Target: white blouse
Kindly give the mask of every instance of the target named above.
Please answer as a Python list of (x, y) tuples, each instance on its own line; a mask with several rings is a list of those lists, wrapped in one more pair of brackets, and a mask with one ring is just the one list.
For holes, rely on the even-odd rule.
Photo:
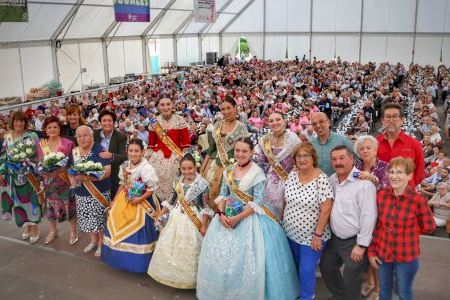
[[(320, 210), (320, 204), (333, 197), (333, 191), (326, 175), (322, 173), (314, 180), (304, 184), (299, 181), (297, 171), (294, 170), (289, 174), (285, 189), (285, 196), (286, 206), (284, 212), (283, 228), (285, 229), (287, 237), (299, 244), (306, 245), (311, 245), (311, 239), (316, 227), (319, 218)], [(326, 225), (323, 234), (323, 241), (330, 239), (331, 235), (329, 225)]]
[(142, 182), (146, 183), (146, 191), (155, 191), (157, 188), (157, 184), (159, 180), (154, 169), (144, 157), (139, 164), (131, 169), (129, 167), (129, 161), (125, 161), (120, 167), (118, 176), (119, 178), (119, 184), (122, 185), (124, 184), (124, 166), (127, 171), (130, 172), (130, 177), (131, 175), (130, 181), (134, 181), (140, 178), (142, 179)]

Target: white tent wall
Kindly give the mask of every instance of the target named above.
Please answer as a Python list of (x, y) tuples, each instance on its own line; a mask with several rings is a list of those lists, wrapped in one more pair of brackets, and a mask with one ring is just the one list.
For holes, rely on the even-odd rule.
[(75, 91), (81, 91), (82, 83), (80, 73), (81, 69), (80, 60), (80, 52), (79, 43), (74, 43), (70, 44), (63, 44), (61, 48), (57, 52), (57, 57), (60, 76), (60, 81), (65, 92)]
[(24, 97), (24, 91), (22, 83), (22, 77), (20, 59), (20, 52), (19, 48), (7, 48), (5, 49), (0, 49), (0, 80), (3, 88), (0, 89), (0, 98), (13, 96), (17, 96)]
[(442, 51), (443, 56), (442, 58), (443, 62), (447, 65), (450, 65), (450, 37), (445, 37), (443, 38)]
[(244, 35), (247, 39), (250, 49), (251, 53), (253, 56), (262, 57), (263, 53), (263, 44), (264, 46), (263, 36), (260, 34), (248, 34)]
[(206, 61), (206, 52), (215, 52), (219, 53), (220, 52), (219, 49), (220, 45), (219, 44), (219, 36), (217, 35), (207, 35), (209, 36), (204, 36), (202, 40), (202, 61)]
[(192, 63), (199, 62), (199, 40), (198, 36), (194, 37), (190, 37), (181, 37), (177, 38), (177, 53), (178, 65), (183, 66), (188, 66)]
[(336, 57), (340, 57), (342, 60), (353, 61), (358, 61), (359, 53), (360, 49), (359, 48), (360, 39), (359, 35), (353, 34), (346, 34), (344, 35), (336, 35)]
[(27, 47), (21, 48), (21, 61), (23, 77), (23, 85), (26, 93), (33, 87), (39, 87), (48, 82), (54, 78), (53, 73), (53, 68), (51, 56), (51, 50), (50, 46), (42, 46), (38, 47)]
[(111, 41), (107, 47), (109, 75), (110, 78), (119, 76), (123, 76), (126, 72), (124, 52), (124, 42), (122, 41)]
[(82, 68), (86, 68), (86, 72), (81, 74), (83, 85), (98, 84), (105, 84), (105, 78), (103, 62), (102, 44), (99, 42), (85, 42), (80, 44), (80, 48), (81, 64)]
[[(127, 40), (123, 41), (124, 45), (123, 49), (124, 53), (125, 65), (125, 74), (133, 73), (135, 74), (139, 74), (143, 73), (143, 67), (142, 44), (142, 40)], [(111, 64), (111, 60), (109, 64)]]
[(287, 47), (287, 36), (281, 35), (266, 35), (265, 40), (265, 58), (269, 60), (285, 60)]
[(423, 65), (438, 65), (440, 61), (441, 47), (441, 42), (442, 38), (439, 36), (420, 36), (416, 36), (415, 56), (414, 58), (416, 63)]
[(289, 35), (288, 38), (288, 58), (290, 59), (294, 59), (297, 55), (301, 60), (304, 54), (305, 56), (306, 54), (306, 58), (309, 59), (310, 36), (308, 35), (298, 36), (300, 35)]
[(384, 60), (394, 64), (398, 62), (402, 63), (406, 66), (410, 64), (412, 60), (412, 55), (413, 43), (414, 39), (413, 35), (405, 35), (391, 35), (387, 37), (386, 42), (386, 56)]
[[(149, 39), (148, 43), (149, 51), (149, 55), (150, 55), (154, 54), (159, 55), (160, 62), (160, 66), (162, 67), (174, 62), (174, 51), (173, 43), (174, 39), (172, 38), (165, 38), (161, 39)], [(148, 68), (149, 72), (151, 71), (151, 61)]]

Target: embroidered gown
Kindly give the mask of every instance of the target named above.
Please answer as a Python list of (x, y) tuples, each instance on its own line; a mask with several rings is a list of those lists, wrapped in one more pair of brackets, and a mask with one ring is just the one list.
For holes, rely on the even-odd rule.
[(226, 134), (220, 133), (220, 141), (217, 140), (218, 138), (216, 134), (218, 128), (221, 127), (222, 123), (215, 124), (213, 131), (207, 131), (209, 147), (207, 151), (211, 159), (211, 163), (205, 171), (204, 177), (210, 183), (210, 191), (209, 198), (211, 202), (211, 206), (215, 209), (215, 205), (213, 202), (219, 194), (222, 179), (223, 167), (219, 157), (217, 144), (220, 142), (223, 146), (226, 153), (227, 153), (228, 159), (234, 158), (234, 147), (238, 139), (249, 135), (246, 126), (241, 122), (237, 121), (234, 129), (230, 132)]
[[(277, 174), (269, 163), (265, 152), (263, 143), (264, 139), (269, 138), (270, 132), (261, 138), (256, 149), (256, 160), (258, 164), (264, 171), (267, 175), (267, 183), (264, 194), (264, 202), (275, 214), (280, 220), (282, 220), (284, 208), (286, 204), (284, 198), (285, 182)], [(271, 146), (272, 153), (278, 163), (279, 162), (283, 168), (288, 174), (294, 168), (295, 164), (291, 156), (293, 149), (301, 142), (298, 136), (294, 133), (288, 130), (284, 137), (283, 147), (281, 148)]]
[[(140, 205), (134, 205), (130, 204), (126, 196), (127, 190), (125, 189), (117, 193), (110, 211), (102, 248), (102, 260), (112, 267), (130, 272), (143, 273), (147, 271), (155, 246), (157, 235), (153, 220)], [(158, 178), (155, 171), (145, 158), (138, 165), (130, 170), (128, 161), (124, 162), (119, 170), (119, 175), (120, 185), (129, 186), (133, 181), (139, 180), (146, 184), (146, 190), (151, 191), (155, 191), (158, 183)], [(125, 182), (124, 168), (128, 174), (127, 178), (129, 182)], [(152, 205), (152, 198), (147, 199)]]
[[(241, 180), (234, 180), (240, 189), (253, 197), (253, 201), (248, 203), (255, 211), (255, 213), (243, 219), (232, 229), (225, 228), (221, 223), (218, 214), (214, 217), (204, 238), (200, 254), (197, 281), (197, 297), (201, 300), (245, 299), (252, 300), (257, 299), (274, 300), (282, 299), (291, 300), (297, 298), (298, 288), (297, 276), (294, 263), (287, 239), (281, 226), (266, 216), (262, 208), (263, 195), (266, 183), (263, 170), (253, 163), (251, 168)], [(240, 201), (223, 179), (220, 196)]]
[[(164, 202), (162, 205), (170, 209), (169, 221), (161, 232), (151, 261), (148, 269), (148, 273), (152, 278), (161, 283), (175, 288), (192, 289), (196, 287), (198, 260), (203, 238), (198, 229), (184, 211), (178, 199), (175, 192), (170, 202)], [(193, 183), (189, 184), (182, 184), (183, 189), (186, 200), (197, 217), (201, 222), (204, 214), (212, 216), (213, 212), (208, 205), (208, 196), (209, 190), (207, 181), (197, 174)]]
[[(43, 183), (46, 201), (46, 209), (45, 213), (46, 217), (49, 221), (53, 221), (62, 222), (76, 217), (76, 206), (75, 197), (68, 183), (67, 183), (59, 176), (57, 175), (52, 178), (43, 179)], [(70, 155), (72, 150), (75, 146), (74, 142), (66, 138), (61, 138), (60, 146), (57, 151), (64, 153), (66, 157)], [(39, 142), (37, 149), (38, 160), (42, 162), (44, 157), (44, 152)]]
[[(6, 187), (3, 187), (1, 197), (1, 206), (3, 217), (9, 219), (14, 217), (15, 223), (20, 227), (24, 225), (31, 225), (40, 223), (42, 214), (41, 207), (36, 193), (26, 176), (26, 173), (18, 172), (7, 166), (7, 157), (2, 168), (1, 172), (4, 177), (6, 183)], [(35, 145), (40, 141), (35, 132), (24, 132), (22, 136), (17, 138), (12, 138), (8, 141), (6, 135), (10, 135), (11, 133), (6, 134), (2, 149), (2, 156), (4, 155), (13, 148), (16, 143), (31, 141)]]
[[(150, 150), (150, 155), (148, 158), (149, 163), (153, 166), (159, 179), (158, 187), (155, 193), (159, 200), (161, 202), (169, 200), (172, 193), (172, 184), (177, 180), (179, 165), (179, 160), (176, 154), (175, 154), (163, 143), (154, 130), (150, 129), (149, 134), (149, 141), (148, 146)], [(182, 150), (191, 146), (189, 136), (188, 125), (182, 117), (173, 114), (169, 120), (170, 121), (165, 121), (161, 116), (157, 116), (156, 119), (166, 131), (166, 133), (178, 147)]]
[[(76, 201), (77, 225), (79, 230), (83, 232), (99, 232), (106, 229), (106, 216), (104, 212), (105, 208), (100, 204), (82, 184), (81, 184), (74, 188), (74, 192)], [(104, 151), (102, 146), (94, 143), (90, 152), (86, 155), (81, 157), (81, 161), (91, 161), (100, 163), (104, 166), (111, 165), (111, 160), (102, 158), (99, 156), (100, 152)], [(110, 194), (111, 182), (109, 177), (100, 181), (93, 181), (93, 184), (106, 199), (109, 202), (111, 198)], [(74, 163), (73, 150), (70, 161), (70, 165), (80, 163), (76, 160)]]

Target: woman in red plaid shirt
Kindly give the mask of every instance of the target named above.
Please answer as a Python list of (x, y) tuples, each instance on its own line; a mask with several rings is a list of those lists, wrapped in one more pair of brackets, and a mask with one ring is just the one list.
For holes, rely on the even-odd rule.
[(412, 291), (412, 284), (419, 267), (418, 257), (419, 253), (419, 234), (424, 233), (429, 233), (434, 231), (436, 227), (431, 210), (428, 206), (426, 199), (407, 184), (412, 177), (414, 170), (414, 162), (406, 158), (398, 157), (390, 160), (388, 173), (391, 189), (380, 190), (377, 195), (378, 215), (377, 224), (373, 234), (373, 239), (368, 251), (369, 260), (372, 266), (377, 269), (380, 279), (380, 300), (391, 299), (394, 275), (398, 288), (399, 300), (409, 300), (413, 298)]

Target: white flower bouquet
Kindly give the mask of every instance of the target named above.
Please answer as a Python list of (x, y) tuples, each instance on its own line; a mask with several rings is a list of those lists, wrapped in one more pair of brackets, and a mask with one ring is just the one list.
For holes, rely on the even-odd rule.
[(51, 172), (59, 168), (62, 168), (66, 166), (68, 161), (68, 157), (66, 157), (64, 153), (60, 152), (55, 153), (53, 152), (44, 156), (42, 164), (43, 171), (46, 172)]
[(101, 163), (97, 162), (89, 161), (84, 161), (79, 163), (72, 166), (69, 170), (69, 174), (72, 175), (77, 175), (81, 174), (91, 176), (96, 178), (99, 179), (103, 176), (105, 172), (105, 168), (104, 167)]
[(19, 164), (30, 162), (32, 158), (34, 158), (36, 154), (35, 149), (35, 145), (33, 141), (29, 139), (26, 140), (22, 142), (19, 142), (15, 143), (13, 147), (9, 150), (8, 161), (12, 163)]

